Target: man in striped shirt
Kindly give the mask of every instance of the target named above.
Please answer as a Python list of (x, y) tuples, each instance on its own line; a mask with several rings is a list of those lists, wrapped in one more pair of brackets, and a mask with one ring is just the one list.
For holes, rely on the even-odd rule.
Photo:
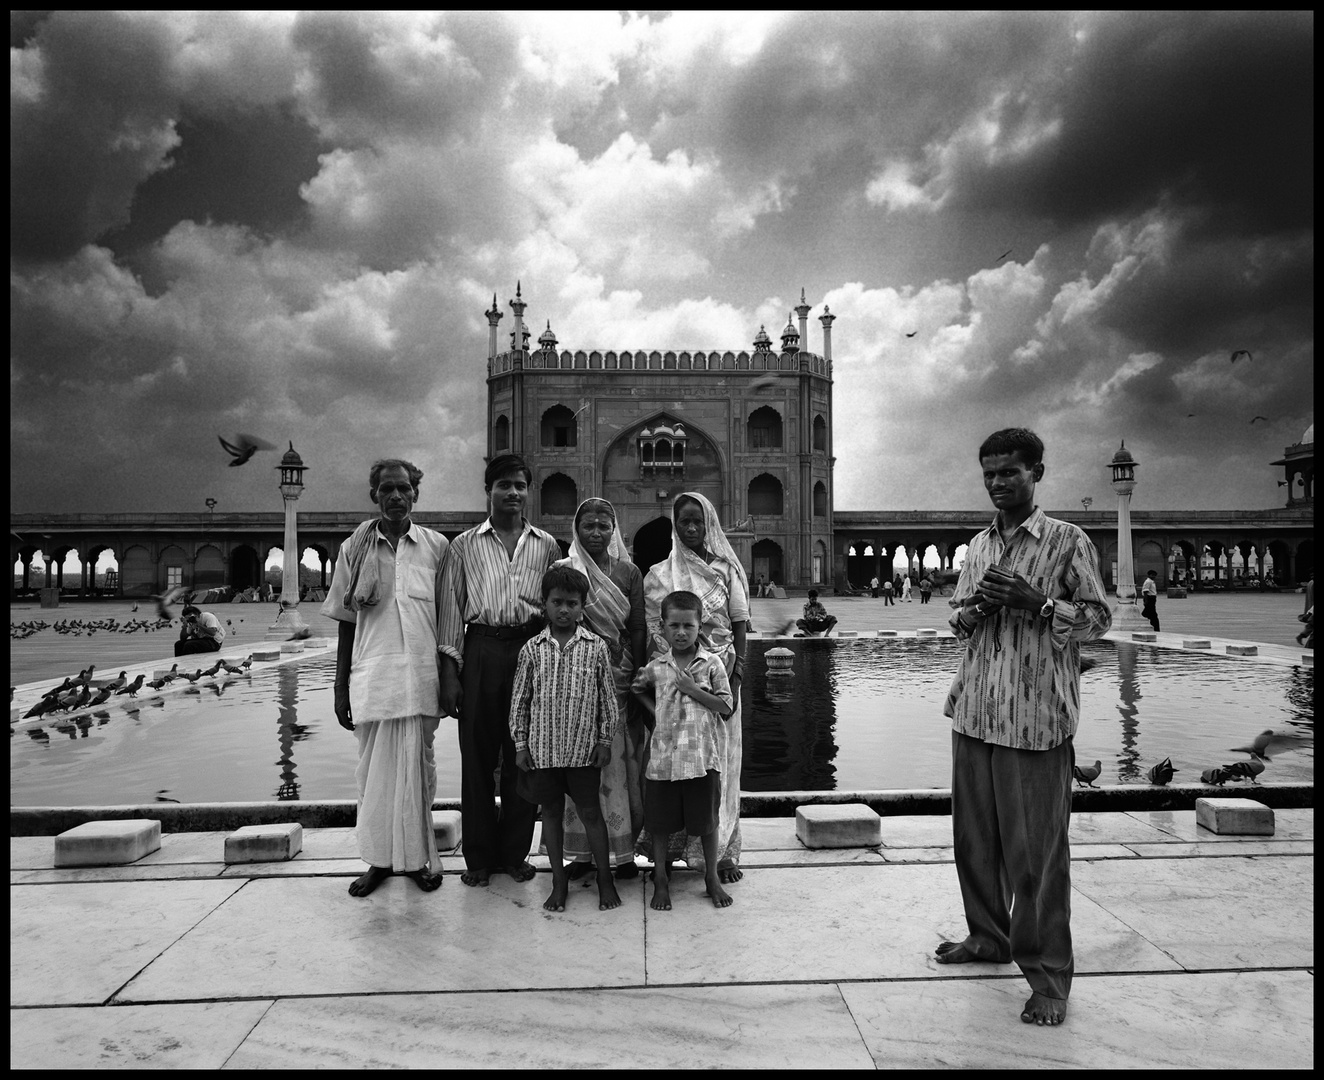
[(1079, 716), (1079, 642), (1100, 638), (1112, 623), (1093, 545), (1077, 526), (1047, 516), (1034, 504), (1035, 486), (1044, 474), (1042, 440), (1024, 428), (995, 431), (978, 450), (984, 482), (997, 512), (993, 524), (972, 539), (952, 601), (952, 629), (967, 645), (943, 709), (953, 724), (952, 816), (955, 860), (969, 932), (965, 941), (940, 943), (936, 958), (943, 963), (1016, 961), (1034, 992), (1021, 1013), (1023, 1022), (1054, 1026), (1064, 1020), (1074, 967), (1070, 930), (1070, 860), (1068, 840), (1075, 733)]
[[(458, 717), (461, 755), (461, 804), (466, 886), (486, 886), (491, 872), (504, 871), (519, 881), (530, 880), (536, 872), (527, 859), (531, 846), (537, 810), (516, 791), (515, 751), (508, 724), (515, 670), (521, 646), (543, 627), (540, 592), (543, 574), (563, 555), (554, 537), (530, 524), (523, 516), (532, 472), (521, 456), (510, 454), (495, 457), (488, 465), (483, 479), (489, 502), (489, 518), (457, 537), (448, 550), (441, 577), (438, 637), (441, 669), (441, 708), (445, 714)], [(494, 776), (500, 762), (501, 812), (496, 813)]]
[(608, 835), (599, 797), (602, 770), (610, 761), (612, 744), (619, 721), (614, 680), (606, 641), (580, 625), (590, 586), (587, 576), (572, 566), (559, 564), (545, 573), (541, 591), (550, 625), (521, 648), (519, 656), (509, 718), (521, 795), (541, 807), (543, 832), (553, 879), (553, 889), (543, 906), (548, 911), (564, 911), (569, 881), (563, 861), (565, 795), (572, 797), (597, 869), (600, 911), (618, 907), (621, 901), (613, 883), (608, 848)]

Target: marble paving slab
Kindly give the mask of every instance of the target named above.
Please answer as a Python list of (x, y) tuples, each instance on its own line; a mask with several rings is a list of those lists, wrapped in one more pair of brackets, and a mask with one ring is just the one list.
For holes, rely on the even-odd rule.
[(788, 1068), (871, 1068), (870, 1056), (836, 986), (790, 986), (693, 987), (646, 990), (474, 993), (281, 1000), (270, 1010), (227, 1064), (227, 1068), (420, 1068), (597, 1069)]
[(54, 867), (54, 837), (10, 837), (10, 869), (37, 869)]
[(271, 1005), (272, 1001), (246, 1001), (89, 1008), (10, 1009), (11, 1069), (37, 1069), (220, 1068), (241, 1044)]
[(302, 850), (297, 858), (309, 860), (340, 859), (359, 860), (359, 849), (354, 828), (304, 829)]
[(795, 817), (781, 818), (742, 818), (740, 824), (742, 847), (742, 854), (756, 850), (773, 850), (804, 849), (795, 832)]
[(932, 816), (883, 817), (882, 822), (883, 849), (894, 848), (944, 847), (949, 849), (953, 847), (952, 824), (950, 816)]
[(242, 878), (306, 877), (327, 875), (353, 877), (360, 876), (368, 870), (368, 864), (356, 859), (305, 859), (297, 858), (272, 862), (239, 863), (227, 865), (222, 875), (225, 879)]
[(1242, 837), (1236, 844), (1194, 842), (1177, 844), (1169, 843), (1142, 844), (1134, 843), (1125, 845), (1138, 856), (1152, 858), (1223, 857), (1312, 855), (1315, 847), (1313, 840), (1276, 840), (1265, 837)]
[(1099, 843), (1128, 844), (1132, 842), (1157, 843), (1167, 841), (1170, 837), (1152, 824), (1125, 813), (1085, 813), (1072, 813), (1070, 820), (1069, 841), (1073, 846)]
[(744, 870), (752, 867), (797, 866), (811, 867), (850, 864), (881, 865), (884, 861), (878, 848), (844, 848), (810, 849), (800, 849), (742, 850), (740, 865)]
[(467, 888), (452, 874), (436, 892), (424, 893), (406, 878), (392, 877), (365, 899), (349, 897), (345, 878), (283, 877), (253, 879), (219, 911), (165, 953), (116, 997), (121, 1001), (155, 1001), (189, 998), (267, 997), (284, 995), (506, 989), (553, 987), (643, 985), (643, 891), (639, 880), (616, 883), (624, 904), (615, 911), (599, 912), (594, 892), (572, 891), (566, 912), (551, 914), (541, 908), (550, 886), (549, 874), (523, 884), (498, 874), (487, 888)]
[(133, 881), (156, 881), (216, 878), (221, 876), (226, 867), (224, 863), (193, 863), (144, 866), (141, 862), (129, 865), (104, 867), (83, 867), (11, 871), (11, 885)]
[[(729, 889), (735, 901), (731, 908), (714, 909), (697, 875), (677, 875), (672, 891), (672, 912), (645, 910), (648, 984), (752, 982), (892, 978), (944, 978), (1016, 972), (1012, 965), (940, 965), (932, 955), (941, 940), (965, 937), (966, 927), (954, 866), (950, 863), (876, 866), (754, 870)], [(1073, 929), (1078, 971), (1174, 970), (1178, 965), (1092, 901), (1080, 896), (1073, 903)]]
[(201, 880), (11, 886), (10, 900), (11, 1005), (67, 1005), (105, 1002), (120, 987), (240, 890), (243, 882)]
[(1313, 1067), (1313, 976), (1301, 971), (1171, 974), (1108, 975), (1074, 979), (1067, 1021), (1056, 1029), (1025, 1025), (1018, 1018), (1029, 991), (1021, 980), (977, 980), (916, 983), (867, 983), (842, 985), (842, 994), (879, 1068), (1018, 1068), (1135, 1069), (1170, 1068), (1273, 1069)]
[[(1196, 813), (1193, 809), (1188, 811), (1132, 811), (1130, 815), (1153, 826), (1162, 832), (1179, 840), (1190, 842), (1234, 843), (1242, 841), (1242, 837), (1231, 835), (1221, 836), (1199, 826), (1196, 821)], [(1313, 809), (1291, 810), (1275, 810), (1275, 827), (1274, 840), (1313, 840)], [(1255, 797), (1244, 787), (1239, 791), (1226, 788), (1224, 797)]]
[(1194, 864), (1181, 859), (1148, 859), (1072, 864), (1073, 890), (1090, 898), (1187, 969), (1259, 968), (1313, 965), (1313, 859), (1304, 856), (1206, 859)]

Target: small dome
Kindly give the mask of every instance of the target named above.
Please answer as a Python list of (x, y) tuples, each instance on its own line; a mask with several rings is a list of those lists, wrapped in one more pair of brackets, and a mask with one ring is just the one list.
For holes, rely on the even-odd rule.
[(1123, 440), (1120, 448), (1114, 455), (1112, 459), (1112, 464), (1123, 463), (1129, 463), (1135, 460), (1130, 452), (1126, 448)]
[(550, 322), (548, 321), (546, 330), (538, 337), (538, 343), (545, 349), (553, 349), (557, 343), (557, 339), (550, 327)]
[(771, 344), (771, 340), (766, 331), (765, 326), (761, 325), (760, 329), (753, 342), (756, 348), (769, 345)]
[(303, 467), (303, 463), (301, 457), (294, 449), (291, 441), (289, 445), (289, 450), (283, 455), (280, 467), (284, 468), (293, 467)]

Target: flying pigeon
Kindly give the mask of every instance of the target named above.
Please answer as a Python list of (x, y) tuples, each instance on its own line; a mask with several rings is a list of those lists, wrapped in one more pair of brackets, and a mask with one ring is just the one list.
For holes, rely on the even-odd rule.
[(240, 466), (247, 462), (257, 450), (272, 450), (277, 449), (274, 445), (252, 435), (237, 434), (234, 443), (227, 442), (223, 437), (218, 437), (222, 447), (234, 458), (228, 463), (232, 467)]
[(1256, 422), (1262, 420), (1268, 422), (1268, 418), (1261, 415), (1257, 415), (1248, 422), (1253, 425)]
[(1148, 778), (1152, 784), (1163, 786), (1169, 783), (1173, 778), (1174, 773), (1178, 770), (1173, 767), (1169, 756), (1148, 770)]
[(759, 391), (765, 389), (775, 389), (779, 384), (779, 377), (774, 373), (765, 373), (751, 380), (748, 384), (748, 389), (752, 391)]
[(1076, 781), (1084, 786), (1094, 787), (1093, 781), (1100, 776), (1102, 769), (1100, 760), (1096, 760), (1093, 766), (1083, 766), (1077, 765), (1073, 766), (1073, 774)]
[(1001, 262), (1000, 261), (1006, 258), (1011, 254), (1014, 249), (1009, 249), (1001, 255), (1000, 255), (997, 261)]
[(168, 605), (174, 602), (176, 598), (185, 591), (182, 586), (176, 586), (167, 590), (165, 594), (159, 596), (154, 595), (150, 598), (156, 602), (158, 617), (168, 621), (172, 620)]
[(1253, 359), (1251, 353), (1247, 350), (1242, 349), (1234, 351), (1231, 355), (1230, 362), (1235, 363), (1239, 358), (1244, 356), (1248, 360)]
[(903, 335), (907, 338), (912, 338), (916, 336), (917, 332), (910, 332)]
[(1230, 749), (1234, 752), (1243, 752), (1265, 760), (1271, 760), (1273, 754), (1295, 748), (1302, 740), (1302, 736), (1292, 733), (1276, 733), (1271, 729), (1266, 729), (1255, 737), (1250, 745)]

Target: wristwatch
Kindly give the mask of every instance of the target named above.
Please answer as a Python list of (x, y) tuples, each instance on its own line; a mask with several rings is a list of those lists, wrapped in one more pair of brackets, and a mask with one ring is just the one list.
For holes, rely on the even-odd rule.
[(1040, 616), (1046, 619), (1051, 619), (1055, 610), (1055, 602), (1049, 597), (1039, 611)]

